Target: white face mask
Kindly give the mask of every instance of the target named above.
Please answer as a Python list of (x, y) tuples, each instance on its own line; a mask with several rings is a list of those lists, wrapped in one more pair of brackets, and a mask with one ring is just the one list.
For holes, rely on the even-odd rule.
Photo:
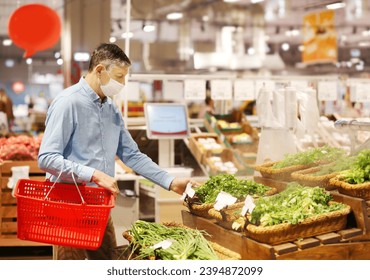
[(105, 85), (100, 85), (102, 91), (105, 96), (109, 97), (113, 97), (113, 96), (118, 94), (124, 87), (124, 84), (122, 84), (118, 82), (110, 77), (110, 78), (109, 82)]

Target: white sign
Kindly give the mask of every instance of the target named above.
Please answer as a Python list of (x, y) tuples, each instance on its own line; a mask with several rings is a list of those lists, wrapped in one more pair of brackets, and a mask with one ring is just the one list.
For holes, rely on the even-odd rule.
[(192, 184), (189, 182), (186, 186), (186, 188), (182, 196), (182, 200), (185, 200), (186, 196), (190, 196), (188, 197), (193, 198), (195, 194), (195, 190), (192, 188)]
[(206, 81), (204, 80), (185, 80), (184, 83), (184, 87), (185, 99), (188, 100), (204, 100), (206, 97)]
[(175, 240), (169, 239), (165, 239), (167, 240), (164, 240), (152, 246), (151, 247), (151, 248), (156, 249), (157, 249), (161, 248), (166, 249), (170, 247), (174, 241)]
[(355, 89), (356, 95), (355, 93), (356, 101), (359, 102), (370, 102), (370, 83), (358, 83), (355, 88)]
[(232, 84), (231, 80), (212, 80), (211, 83), (211, 96), (213, 100), (231, 100), (232, 98)]
[(302, 90), (308, 87), (308, 82), (304, 80), (293, 80), (291, 81), (290, 82), (290, 86), (294, 87), (295, 89)]
[(183, 101), (184, 97), (184, 91), (183, 82), (177, 81), (164, 81), (163, 84), (163, 97), (165, 100), (176, 101)]
[(234, 204), (237, 200), (237, 198), (223, 191), (222, 191), (217, 195), (216, 202), (214, 205), (214, 208), (219, 211), (220, 210), (229, 205), (230, 205)]
[(245, 215), (247, 212), (252, 213), (252, 212), (255, 207), (254, 201), (253, 197), (252, 197), (249, 195), (248, 194), (245, 200), (244, 205), (242, 209), (242, 213), (241, 211), (242, 216), (246, 216)]
[(321, 101), (335, 101), (338, 99), (338, 95), (337, 82), (335, 81), (323, 81), (318, 83), (318, 99)]
[(250, 100), (254, 100), (256, 99), (255, 94), (254, 82), (251, 80), (236, 80), (234, 83), (234, 100), (239, 101)]

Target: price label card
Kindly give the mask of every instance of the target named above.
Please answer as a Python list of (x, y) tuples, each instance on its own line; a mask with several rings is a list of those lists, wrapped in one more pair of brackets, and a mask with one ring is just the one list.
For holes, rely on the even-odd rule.
[(236, 80), (234, 83), (234, 100), (238, 101), (251, 100), (255, 100), (255, 89), (254, 82), (251, 80)]
[(216, 198), (216, 204), (215, 202), (214, 207), (216, 210), (220, 210), (229, 205), (230, 205), (234, 204), (237, 200), (237, 198), (223, 191), (221, 191)]
[(335, 101), (338, 99), (338, 95), (337, 82), (335, 81), (323, 81), (318, 83), (318, 99), (321, 101)]
[(359, 102), (370, 102), (370, 83), (358, 83), (355, 88), (356, 94), (355, 93), (356, 101)]
[(211, 83), (211, 96), (213, 100), (231, 100), (232, 98), (232, 81), (230, 80), (212, 80)]
[(165, 239), (167, 240), (164, 240), (150, 247), (156, 249), (157, 249), (161, 248), (166, 249), (170, 247), (174, 241), (175, 240), (169, 239)]
[(184, 97), (184, 89), (183, 82), (177, 81), (163, 81), (163, 97), (165, 100), (178, 101), (183, 101)]
[(350, 88), (350, 100), (351, 102), (355, 102), (357, 101), (356, 90), (356, 85), (351, 85)]
[(245, 200), (244, 205), (242, 209), (242, 212), (241, 213), (243, 217), (247, 212), (252, 213), (252, 212), (255, 207), (254, 201), (253, 197), (252, 197), (249, 195), (248, 194)]
[(206, 97), (206, 81), (204, 80), (185, 80), (184, 83), (184, 95), (186, 100), (204, 100)]
[(182, 200), (185, 200), (186, 196), (190, 196), (188, 197), (193, 198), (195, 194), (195, 190), (192, 188), (192, 184), (190, 183), (189, 182), (186, 186), (186, 188), (182, 196)]

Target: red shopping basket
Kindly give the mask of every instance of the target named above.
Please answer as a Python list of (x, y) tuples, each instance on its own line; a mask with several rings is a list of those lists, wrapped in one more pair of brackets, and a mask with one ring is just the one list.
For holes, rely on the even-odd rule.
[(19, 239), (28, 240), (57, 245), (67, 246), (88, 249), (97, 249), (101, 245), (107, 223), (111, 208), (114, 208), (114, 196), (104, 188), (51, 182), (48, 180), (44, 181), (40, 181), (25, 179), (19, 179), (15, 188), (15, 195), (17, 199), (17, 236)]

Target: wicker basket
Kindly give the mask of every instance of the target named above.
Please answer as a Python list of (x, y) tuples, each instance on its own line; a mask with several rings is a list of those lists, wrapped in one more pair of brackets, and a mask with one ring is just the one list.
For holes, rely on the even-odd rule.
[(291, 176), (294, 181), (296, 181), (301, 184), (301, 185), (314, 187), (317, 186), (324, 188), (327, 190), (332, 190), (337, 188), (338, 187), (330, 183), (330, 179), (336, 176), (337, 176), (338, 173), (332, 173), (324, 175), (318, 176), (311, 175), (313, 174), (321, 169), (321, 167), (315, 166), (317, 167), (313, 167), (306, 169), (297, 171), (292, 173)]
[[(241, 227), (236, 231), (243, 231), (246, 223), (246, 221), (245, 217), (244, 217), (239, 214), (237, 214), (238, 210), (241, 210), (244, 205), (244, 202), (238, 202), (223, 209), (219, 210), (212, 208), (208, 211), (209, 216), (217, 220), (217, 224), (227, 229), (231, 229), (234, 230), (233, 226), (232, 228), (233, 223), (237, 220), (241, 223)], [(272, 188), (272, 189), (268, 191), (265, 195), (268, 196), (278, 193), (276, 188)]]
[(338, 187), (338, 191), (343, 194), (356, 197), (361, 198), (365, 200), (370, 200), (370, 182), (359, 184), (351, 184), (344, 181), (342, 181), (340, 176), (333, 177), (335, 178), (330, 179), (330, 184), (331, 184)]
[(260, 172), (262, 176), (263, 177), (276, 180), (283, 181), (291, 181), (292, 179), (291, 174), (296, 171), (306, 169), (318, 165), (315, 163), (304, 165), (295, 165), (277, 169), (272, 168), (272, 167), (276, 162), (266, 162), (265, 164), (253, 166), (255, 170)]
[(263, 227), (250, 224), (247, 225), (245, 233), (247, 237), (263, 243), (274, 245), (295, 240), (299, 238), (304, 238), (327, 233), (344, 229), (346, 227), (347, 217), (351, 210), (349, 205), (340, 210), (314, 216), (306, 219), (299, 224), (293, 225), (289, 223), (285, 223), (277, 225)]
[(212, 219), (213, 218), (209, 215), (208, 211), (213, 208), (214, 204), (215, 203), (204, 203), (202, 204), (197, 197), (192, 197), (194, 198), (187, 197), (185, 201), (183, 202), (184, 206), (186, 206), (192, 214), (208, 219)]

